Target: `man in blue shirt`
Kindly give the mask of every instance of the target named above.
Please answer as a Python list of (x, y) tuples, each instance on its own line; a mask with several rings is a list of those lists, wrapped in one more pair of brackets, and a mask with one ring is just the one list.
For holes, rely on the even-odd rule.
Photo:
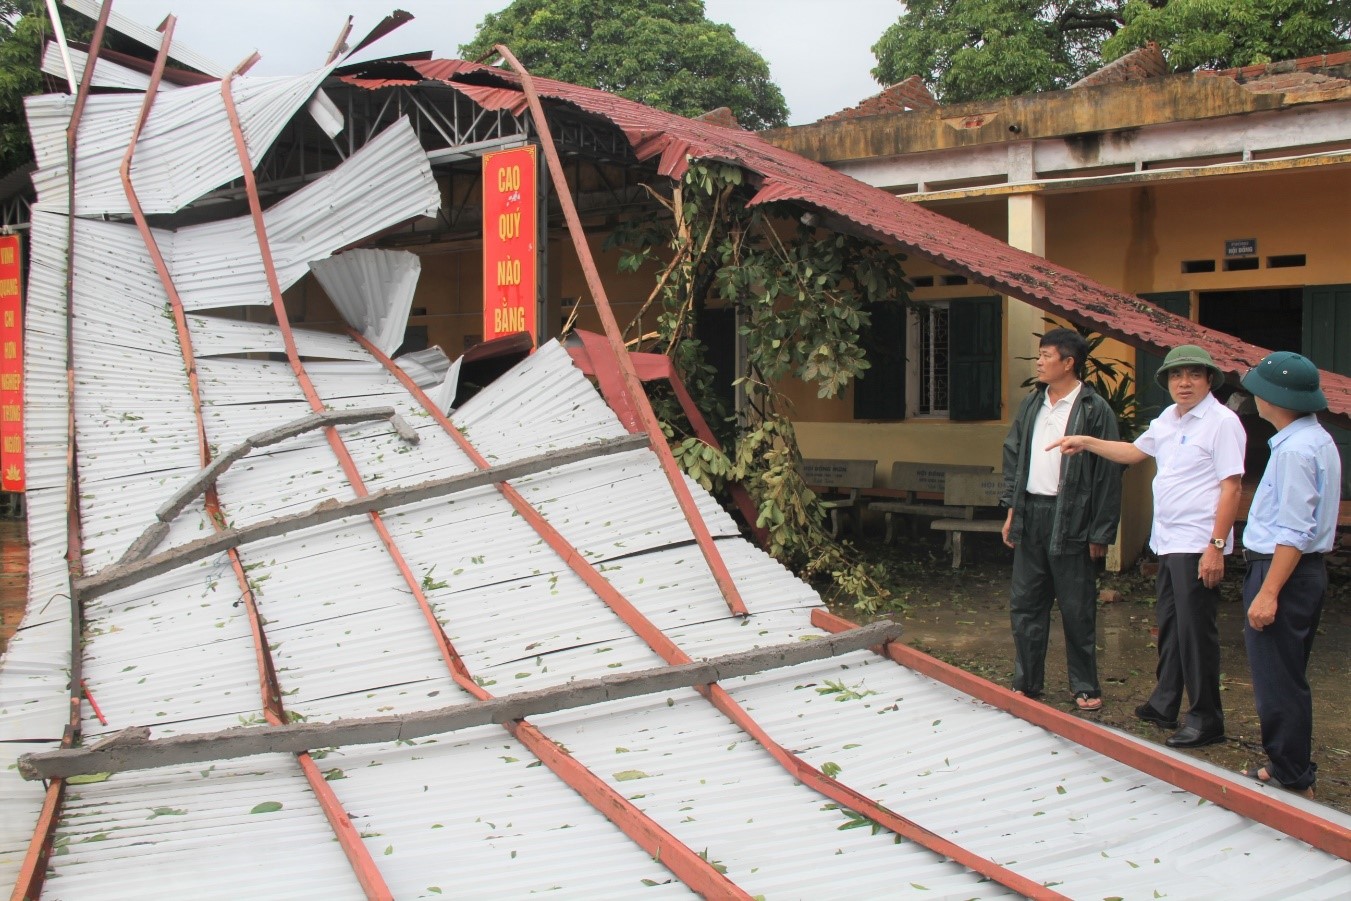
[(1269, 442), (1272, 454), (1252, 501), (1243, 540), (1248, 568), (1242, 589), (1247, 613), (1244, 633), (1267, 764), (1242, 771), (1245, 775), (1313, 798), (1317, 766), (1312, 761), (1312, 698), (1305, 672), (1321, 614), (1327, 581), (1323, 555), (1334, 547), (1340, 501), (1341, 467), (1337, 448), (1314, 414), (1327, 408), (1317, 368), (1301, 355), (1283, 350), (1269, 355), (1243, 377), (1241, 386), (1255, 396), (1259, 415), (1278, 429)]

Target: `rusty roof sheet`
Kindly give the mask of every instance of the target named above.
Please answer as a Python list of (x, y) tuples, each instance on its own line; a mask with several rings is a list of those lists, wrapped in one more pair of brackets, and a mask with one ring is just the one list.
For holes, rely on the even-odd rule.
[[(762, 140), (754, 134), (680, 117), (602, 91), (538, 77), (534, 82), (540, 95), (607, 119), (624, 132), (640, 160), (658, 157), (659, 172), (680, 179), (692, 159), (712, 159), (739, 165), (759, 179), (754, 204), (791, 200), (825, 213), (832, 226), (867, 235), (1045, 311), (1088, 326), (1102, 334), (1161, 355), (1181, 343), (1203, 346), (1226, 373), (1239, 376), (1262, 359), (1269, 351), (1165, 311), (1068, 268), (1013, 247), (1003, 241)], [(527, 104), (514, 74), (457, 59), (409, 63), (409, 67), (427, 79), (446, 82), (485, 107), (521, 112)], [(1321, 374), (1331, 417), (1351, 426), (1351, 378), (1325, 371)], [(372, 87), (371, 79), (348, 78), (352, 82)]]

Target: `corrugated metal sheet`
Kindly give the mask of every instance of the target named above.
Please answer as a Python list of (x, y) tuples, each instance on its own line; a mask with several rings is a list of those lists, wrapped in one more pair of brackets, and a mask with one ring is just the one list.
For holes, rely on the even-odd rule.
[(392, 355), (402, 343), (406, 324), (421, 268), (421, 259), (411, 252), (374, 249), (356, 249), (310, 264), (314, 274), (334, 304), (352, 326), (387, 355)]
[[(145, 126), (131, 168), (131, 179), (146, 215), (175, 212), (208, 192), (243, 176), (218, 83), (181, 87), (158, 95)], [(141, 93), (89, 96), (81, 120), (77, 154), (78, 192), (75, 211), (80, 215), (130, 215), (130, 208), (119, 173), (142, 102)], [(236, 77), (231, 89), (251, 159), (257, 162), (286, 123), (303, 107), (332, 69), (326, 67), (298, 77)], [(31, 175), (39, 199), (50, 209), (63, 210), (67, 201), (66, 127), (76, 98), (64, 94), (29, 97), (25, 102), (38, 170)]]
[[(848, 222), (854, 229), (1009, 296), (1086, 325), (1103, 334), (1161, 355), (1181, 343), (1203, 345), (1223, 370), (1239, 376), (1262, 359), (1269, 351), (1161, 310), (1132, 295), (1125, 294), (1043, 258), (1014, 248), (998, 239), (775, 146), (750, 133), (676, 116), (605, 92), (542, 78), (533, 78), (538, 93), (608, 119), (624, 132), (641, 160), (659, 156), (659, 171), (678, 179), (693, 158), (732, 162), (755, 174), (760, 188), (753, 203), (789, 200), (810, 206)], [(445, 81), (487, 108), (520, 111), (526, 103), (513, 73), (454, 59), (408, 62), (409, 69), (430, 80)], [(1351, 378), (1324, 370), (1321, 380), (1331, 412), (1351, 425)], [(370, 88), (376, 85), (350, 75), (347, 80)]]
[[(114, 9), (109, 14), (108, 27), (135, 40), (150, 49), (158, 49), (161, 43), (161, 33), (121, 14)], [(170, 58), (212, 76), (223, 78), (229, 71), (228, 67), (203, 55), (179, 40), (175, 40), (170, 49)], [(81, 13), (92, 20), (97, 20), (103, 5), (99, 0), (61, 0), (64, 5)]]
[[(107, 59), (101, 58), (95, 68), (92, 83), (93, 87), (145, 91), (149, 86), (149, 77), (145, 74)], [(42, 59), (42, 71), (46, 74), (65, 80), (66, 73), (60, 50), (55, 42), (47, 42)], [(89, 55), (75, 46), (68, 49), (76, 82), (81, 81)], [(179, 86), (162, 79), (158, 90), (174, 90)]]

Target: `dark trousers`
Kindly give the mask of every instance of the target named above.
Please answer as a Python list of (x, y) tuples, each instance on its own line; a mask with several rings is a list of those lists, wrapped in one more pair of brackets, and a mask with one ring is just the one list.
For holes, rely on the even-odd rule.
[(1190, 704), (1183, 725), (1190, 725), (1206, 733), (1223, 732), (1224, 723), (1220, 690), (1220, 645), (1216, 618), (1219, 593), (1217, 589), (1206, 588), (1197, 575), (1201, 554), (1161, 554), (1157, 583), (1158, 662), (1156, 672), (1157, 684), (1149, 700), (1150, 706), (1168, 719), (1178, 719), (1184, 686)]
[(1049, 546), (1054, 520), (1055, 499), (1023, 495), (1022, 533), (1014, 551), (1010, 612), (1016, 659), (1013, 688), (1034, 696), (1043, 692), (1051, 606), (1058, 599), (1065, 638), (1070, 690), (1074, 693), (1084, 692), (1093, 697), (1099, 696), (1096, 662), (1096, 570), (1087, 548), (1068, 554), (1050, 554)]
[[(1275, 621), (1259, 632), (1245, 622), (1244, 633), (1264, 748), (1269, 758), (1268, 772), (1279, 784), (1300, 790), (1315, 784), (1317, 766), (1311, 761), (1313, 716), (1311, 691), (1306, 678), (1307, 665), (1321, 614), (1328, 579), (1323, 557), (1305, 555), (1279, 593)], [(1245, 610), (1259, 590), (1271, 563), (1262, 559), (1249, 564), (1244, 583)]]

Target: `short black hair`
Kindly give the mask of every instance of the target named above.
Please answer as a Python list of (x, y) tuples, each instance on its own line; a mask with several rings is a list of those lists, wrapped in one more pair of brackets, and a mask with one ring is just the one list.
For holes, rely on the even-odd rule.
[(1085, 377), (1088, 346), (1086, 339), (1075, 330), (1066, 328), (1058, 328), (1047, 332), (1040, 338), (1039, 347), (1054, 347), (1062, 358), (1069, 357), (1075, 361), (1075, 377), (1081, 380)]

